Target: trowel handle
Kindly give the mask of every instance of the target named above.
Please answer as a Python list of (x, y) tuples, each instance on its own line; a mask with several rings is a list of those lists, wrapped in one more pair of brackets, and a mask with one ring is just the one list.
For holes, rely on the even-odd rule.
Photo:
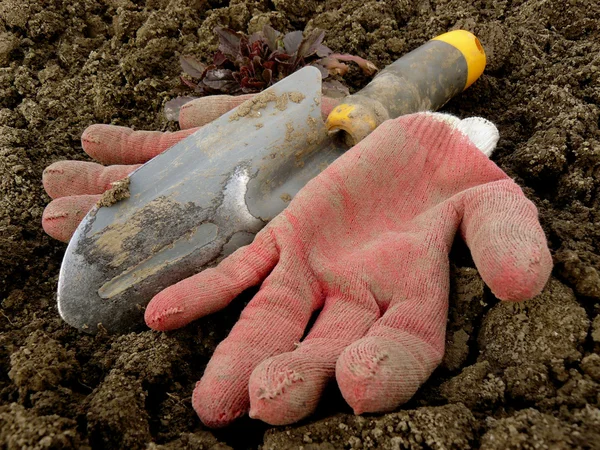
[(364, 88), (357, 93), (347, 97), (329, 115), (326, 124), (329, 132), (342, 131), (346, 133), (349, 143), (354, 144), (360, 141), (386, 120), (404, 115), (421, 111), (431, 111), (439, 109), (455, 95), (461, 92), (475, 82), (483, 72), (486, 64), (485, 52), (477, 37), (465, 30), (456, 30), (441, 35), (429, 41), (386, 67)]

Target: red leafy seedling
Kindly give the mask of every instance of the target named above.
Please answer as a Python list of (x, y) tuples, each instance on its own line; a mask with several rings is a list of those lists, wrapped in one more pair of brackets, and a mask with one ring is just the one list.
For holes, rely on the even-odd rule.
[[(185, 76), (181, 77), (183, 83), (200, 95), (225, 94), (234, 95), (260, 92), (308, 64), (320, 69), (323, 80), (333, 75), (343, 75), (348, 71), (348, 67), (343, 61), (353, 61), (368, 75), (372, 75), (378, 70), (374, 64), (358, 56), (343, 54), (335, 54), (323, 44), (325, 31), (316, 29), (304, 36), (301, 30), (283, 34), (267, 25), (261, 31), (248, 36), (226, 28), (216, 28), (215, 32), (219, 39), (219, 46), (210, 65), (205, 65), (192, 56), (181, 56), (180, 63)], [(323, 84), (324, 94), (337, 97), (348, 95), (348, 88), (336, 80), (326, 80)], [(170, 119), (175, 119), (183, 100), (176, 99), (167, 103), (166, 110)], [(186, 97), (187, 102), (191, 97)]]

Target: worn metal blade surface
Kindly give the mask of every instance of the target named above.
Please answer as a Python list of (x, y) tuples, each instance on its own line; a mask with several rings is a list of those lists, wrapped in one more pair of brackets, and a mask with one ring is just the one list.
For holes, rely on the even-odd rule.
[(150, 299), (161, 290), (216, 263), (236, 249), (251, 242), (254, 236), (269, 220), (282, 211), (296, 192), (344, 151), (328, 139), (320, 113), (321, 79), (318, 69), (307, 67), (288, 77), (195, 133), (145, 164), (130, 176), (129, 197), (110, 206), (96, 207), (85, 217), (68, 245), (60, 271), (58, 289), (58, 308), (63, 319), (79, 329), (95, 333), (101, 325), (110, 332), (125, 332), (143, 324), (143, 311)]

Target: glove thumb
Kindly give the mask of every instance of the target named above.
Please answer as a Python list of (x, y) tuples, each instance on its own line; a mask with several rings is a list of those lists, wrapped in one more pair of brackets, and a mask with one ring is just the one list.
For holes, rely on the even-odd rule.
[(463, 206), (463, 219), (461, 225), (461, 231), (470, 249), (475, 263), (483, 279), (500, 300), (520, 301), (528, 299), (540, 293), (548, 280), (552, 267), (552, 260), (545, 235), (538, 220), (537, 208), (524, 195), (520, 188), (510, 179), (504, 179), (466, 190), (462, 200)]

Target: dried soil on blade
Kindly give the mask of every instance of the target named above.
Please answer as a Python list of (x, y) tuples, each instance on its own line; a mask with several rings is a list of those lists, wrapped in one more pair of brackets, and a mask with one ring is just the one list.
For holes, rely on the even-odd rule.
[[(97, 0), (69, 1), (3, 0), (0, 4), (0, 442), (2, 448), (178, 449), (239, 448), (359, 448), (599, 448), (600, 431), (600, 13), (595, 0), (441, 1), (239, 0)], [(552, 281), (540, 298), (521, 306), (498, 303), (482, 283), (463, 243), (457, 242), (452, 254), (452, 294), (445, 361), (414, 399), (399, 412), (358, 418), (351, 415), (333, 387), (317, 416), (302, 424), (280, 430), (245, 419), (220, 433), (203, 429), (191, 407), (190, 394), (216, 344), (226, 335), (251, 293), (244, 294), (236, 306), (167, 336), (147, 331), (123, 336), (85, 336), (63, 323), (57, 314), (55, 296), (58, 271), (65, 246), (45, 236), (40, 225), (42, 210), (49, 200), (41, 187), (41, 173), (48, 164), (63, 159), (87, 159), (78, 140), (85, 127), (94, 123), (110, 123), (143, 129), (176, 130), (161, 114), (162, 104), (180, 93), (178, 54), (195, 52), (207, 61), (216, 43), (211, 29), (217, 24), (252, 33), (268, 23), (282, 30), (320, 27), (327, 30), (326, 44), (335, 51), (360, 55), (382, 67), (436, 35), (454, 28), (470, 29), (480, 37), (490, 59), (485, 74), (475, 85), (444, 108), (463, 117), (480, 114), (496, 123), (502, 136), (493, 159), (522, 186), (537, 205), (556, 263)], [(368, 81), (353, 67), (346, 79), (355, 90)]]

